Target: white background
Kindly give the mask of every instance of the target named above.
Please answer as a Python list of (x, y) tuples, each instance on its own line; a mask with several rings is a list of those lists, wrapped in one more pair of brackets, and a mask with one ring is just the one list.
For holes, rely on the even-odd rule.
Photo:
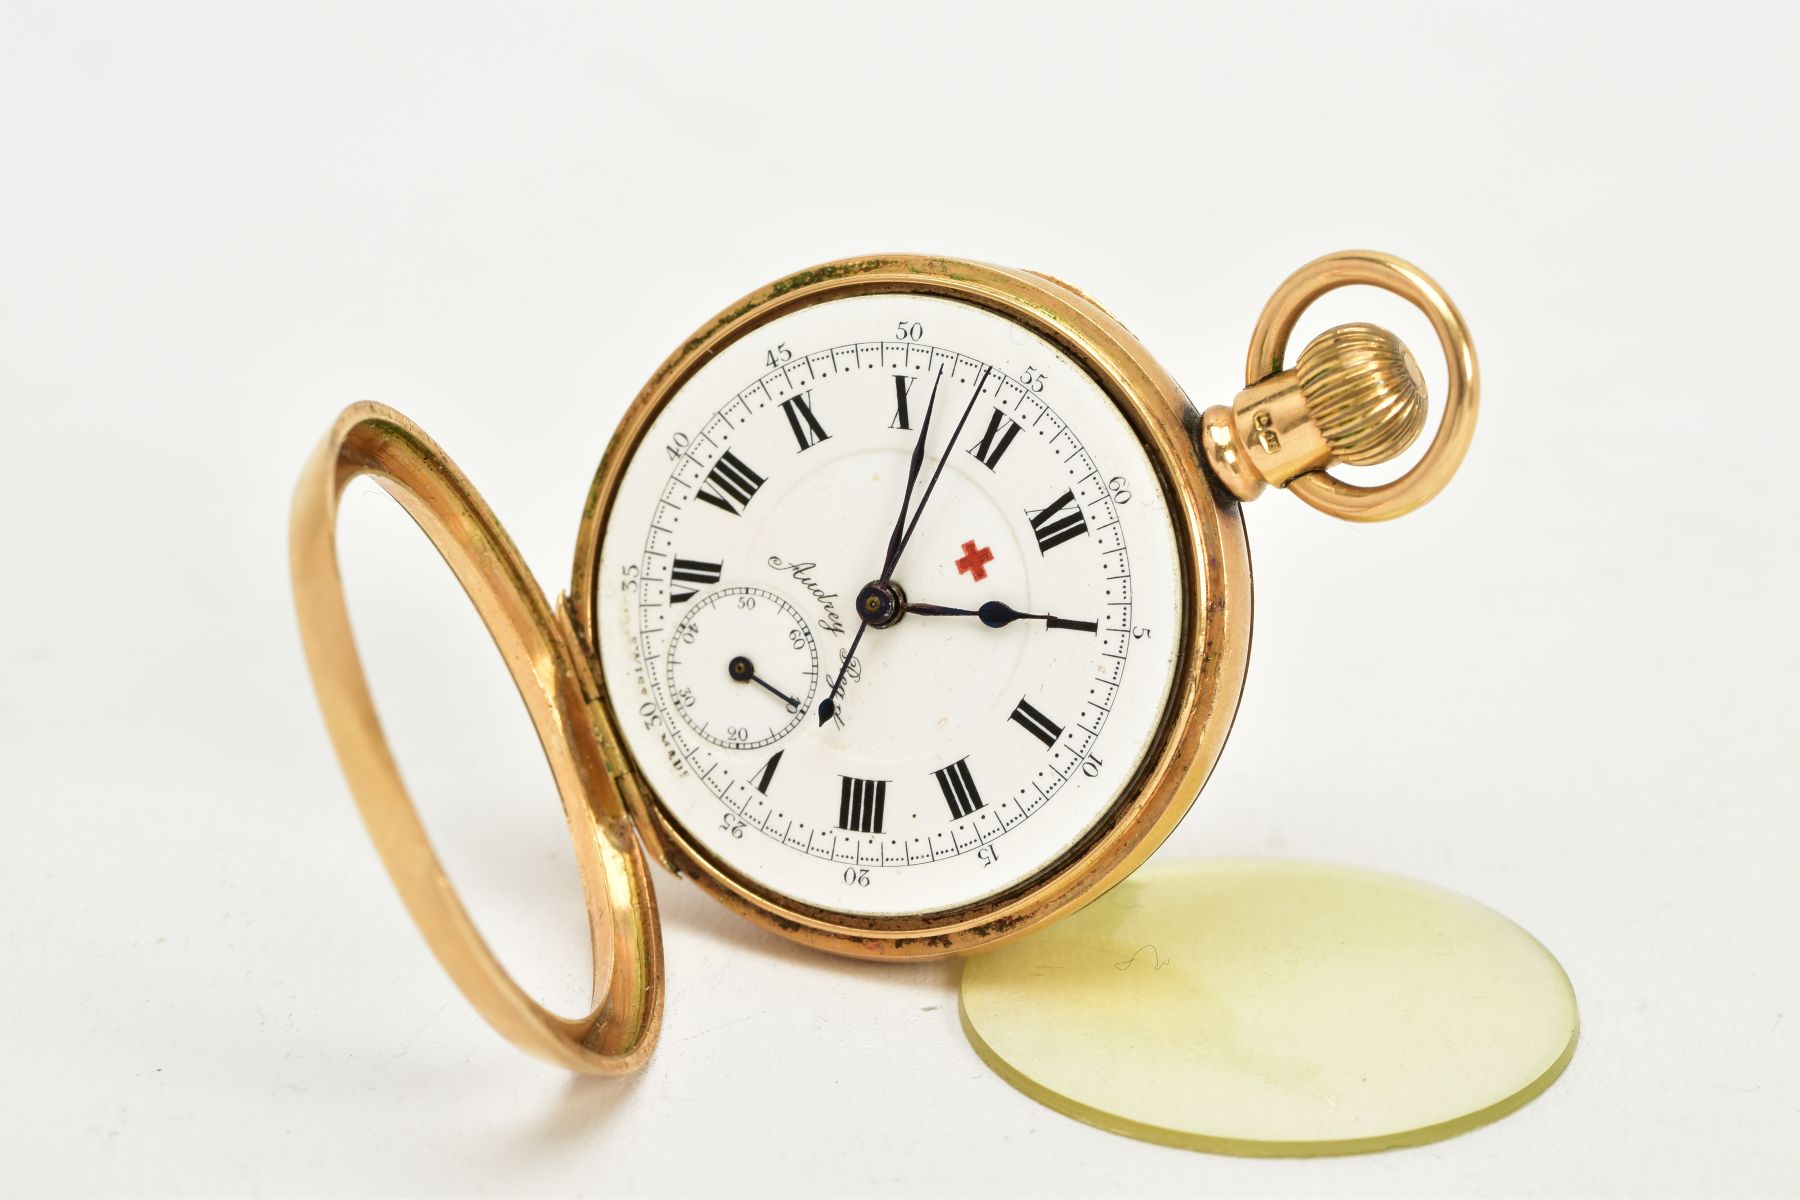
[[(577, 6), (0, 6), (0, 1191), (67, 1193), (1792, 1193), (1800, 1183), (1800, 996), (1795, 444), (1797, 20), (1786, 6), (1008, 7), (905, 3), (621, 13)], [(1447, 494), (1404, 522), (1352, 528), (1275, 494), (1247, 511), (1258, 574), (1256, 644), (1243, 709), (1219, 772), (1161, 858), (1285, 854), (1378, 866), (1457, 888), (1515, 918), (1562, 957), (1583, 1002), (1584, 1040), (1564, 1080), (1512, 1118), (1440, 1145), (1350, 1160), (1247, 1162), (1141, 1145), (1076, 1124), (1016, 1094), (978, 1062), (956, 1027), (953, 964), (890, 968), (830, 961), (762, 934), (660, 873), (670, 977), (664, 1042), (639, 1078), (578, 1081), (524, 1058), (484, 1027), (428, 956), (367, 845), (313, 707), (286, 592), (285, 505), (300, 462), (343, 402), (378, 397), (423, 422), (483, 489), (550, 590), (563, 588), (586, 482), (625, 403), (680, 338), (736, 295), (820, 259), (892, 248), (954, 254), (1051, 271), (1107, 303), (1205, 403), (1234, 392), (1253, 314), (1284, 273), (1319, 252), (1360, 244), (1403, 252), (1446, 284), (1474, 329), (1487, 384), (1475, 448)], [(484, 925), (523, 978), (550, 1002), (575, 1007), (585, 970), (579, 891), (548, 777), (497, 660), (442, 567), (389, 501), (359, 484), (346, 507), (344, 563), (378, 695), (428, 821)], [(1346, 295), (1319, 319), (1387, 318), (1432, 362), (1423, 323), (1376, 298)]]

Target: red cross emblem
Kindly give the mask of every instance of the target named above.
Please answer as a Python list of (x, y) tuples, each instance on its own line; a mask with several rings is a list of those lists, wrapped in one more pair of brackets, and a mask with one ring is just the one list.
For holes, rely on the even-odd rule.
[(955, 561), (959, 574), (970, 574), (975, 582), (983, 581), (987, 574), (985, 564), (993, 560), (994, 554), (990, 549), (978, 546), (973, 540), (962, 543), (963, 556)]

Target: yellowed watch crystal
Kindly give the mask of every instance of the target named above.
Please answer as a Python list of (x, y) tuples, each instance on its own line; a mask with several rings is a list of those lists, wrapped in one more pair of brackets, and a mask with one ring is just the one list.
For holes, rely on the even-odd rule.
[(1143, 870), (1085, 909), (1047, 929), (966, 961), (961, 983), (962, 1024), (976, 1050), (998, 1073), (1029, 1096), (1089, 1123), (1136, 1138), (1216, 1152), (1268, 1156), (1346, 1154), (1429, 1142), (1480, 1126), (1518, 1108), (1553, 1083), (1573, 1055), (1579, 1022), (1573, 988), (1556, 958), (1519, 926), (1467, 898), (1412, 880), (1354, 868), (1294, 861), (1198, 862)]

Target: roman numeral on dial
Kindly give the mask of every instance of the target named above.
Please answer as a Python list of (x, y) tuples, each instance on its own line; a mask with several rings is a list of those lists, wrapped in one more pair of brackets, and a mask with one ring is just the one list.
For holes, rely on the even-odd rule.
[(965, 758), (933, 773), (942, 791), (954, 820), (959, 820), (984, 805), (974, 782)]
[(906, 375), (894, 375), (896, 399), (895, 415), (889, 426), (890, 429), (911, 430), (908, 405), (910, 393), (917, 377)]
[(1089, 532), (1084, 516), (1075, 501), (1072, 491), (1066, 491), (1046, 508), (1028, 514), (1041, 554), (1073, 538)]
[(968, 451), (990, 470), (995, 469), (1020, 429), (1019, 425), (996, 409), (991, 415), (986, 429), (978, 443)]
[(704, 486), (697, 492), (698, 498), (732, 515), (739, 515), (766, 480), (729, 451), (725, 451), (720, 457), (706, 477)]
[[(670, 579), (669, 599), (672, 604), (685, 603), (693, 598), (699, 587), (715, 584), (721, 579), (722, 563), (712, 563), (676, 557), (673, 562)], [(684, 591), (680, 585), (689, 585)]]
[(784, 401), (781, 405), (800, 450), (803, 451), (830, 437), (810, 409), (808, 393)]
[(846, 831), (881, 834), (883, 826), (887, 781), (858, 779), (850, 777), (842, 777), (842, 783), (838, 826)]
[(758, 791), (766, 795), (773, 779), (780, 761), (785, 751), (778, 749), (764, 765), (758, 774), (752, 778), (753, 785)]
[(1047, 747), (1053, 747), (1064, 728), (1057, 724), (1022, 697), (1010, 715), (1010, 719), (1018, 724)]

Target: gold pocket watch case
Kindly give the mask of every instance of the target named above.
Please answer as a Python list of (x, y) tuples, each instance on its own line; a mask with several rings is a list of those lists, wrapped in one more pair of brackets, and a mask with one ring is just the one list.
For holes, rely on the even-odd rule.
[[(953, 260), (898, 255), (846, 260), (792, 275), (729, 306), (671, 355), (628, 409), (602, 458), (583, 511), (568, 594), (549, 603), (482, 499), (424, 432), (385, 406), (357, 403), (339, 417), (301, 476), (290, 529), (296, 602), (311, 674), (343, 769), (381, 856), (421, 931), (460, 989), (496, 1029), (526, 1051), (573, 1070), (613, 1074), (638, 1068), (653, 1049), (663, 1003), (660, 936), (647, 856), (772, 932), (833, 953), (884, 959), (934, 957), (1001, 943), (1073, 911), (1122, 881), (1164, 841), (1198, 795), (1228, 735), (1246, 671), (1251, 619), (1250, 568), (1239, 505), (1273, 483), (1346, 520), (1384, 520), (1430, 500), (1456, 470), (1473, 434), (1478, 388), (1475, 354), (1456, 308), (1423, 272), (1387, 254), (1347, 251), (1301, 267), (1266, 304), (1251, 342), (1244, 392), (1201, 413), (1130, 332), (1080, 292), (1045, 275)], [(593, 934), (594, 1010), (576, 1020), (547, 1013), (506, 975), (445, 877), (390, 755), (354, 646), (335, 555), (336, 501), (357, 476), (372, 475), (403, 504), (447, 560), (494, 636), (540, 736), (574, 836)], [(1386, 288), (1417, 305), (1434, 324), (1450, 369), (1439, 432), (1419, 463), (1390, 485), (1356, 488), (1325, 473), (1330, 464), (1387, 462), (1420, 434), (1426, 403), (1416, 364), (1393, 336), (1366, 324), (1328, 330), (1282, 369), (1294, 323), (1317, 296), (1352, 283)]]

